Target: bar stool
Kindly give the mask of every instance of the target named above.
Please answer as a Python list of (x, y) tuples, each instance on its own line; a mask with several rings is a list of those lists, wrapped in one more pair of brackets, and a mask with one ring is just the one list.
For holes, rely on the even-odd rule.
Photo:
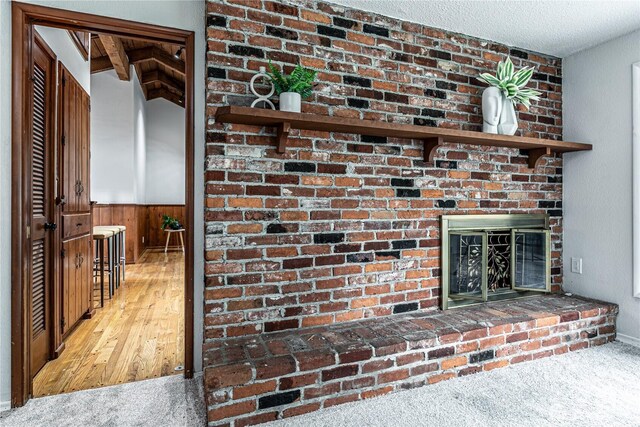
[(124, 245), (123, 240), (123, 234), (121, 230), (121, 226), (109, 225), (107, 226), (98, 226), (99, 229), (106, 230), (113, 232), (112, 257), (109, 261), (110, 269), (112, 268), (114, 271), (114, 279), (115, 289), (118, 289), (120, 286), (120, 280), (121, 265)]
[[(116, 258), (118, 265), (118, 269), (121, 273), (122, 281), (125, 281), (126, 257), (126, 226), (120, 225), (109, 225), (107, 226), (101, 226), (113, 229), (116, 234), (115, 236), (117, 251)], [(118, 279), (118, 288), (120, 283), (120, 279)]]
[(101, 307), (104, 307), (104, 274), (105, 270), (104, 261), (104, 245), (107, 241), (107, 256), (109, 264), (109, 298), (111, 298), (113, 294), (113, 270), (111, 262), (113, 257), (113, 231), (108, 229), (102, 229), (99, 227), (94, 227), (93, 232), (93, 238), (95, 243), (94, 270), (94, 278), (99, 272), (100, 282), (100, 301)]

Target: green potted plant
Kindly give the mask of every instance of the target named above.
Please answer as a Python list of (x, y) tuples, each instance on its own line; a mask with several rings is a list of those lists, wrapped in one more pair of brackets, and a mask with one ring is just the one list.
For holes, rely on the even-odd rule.
[(297, 65), (289, 76), (282, 73), (279, 69), (269, 62), (269, 66), (270, 72), (268, 73), (274, 85), (275, 90), (279, 97), (279, 109), (282, 111), (297, 112), (301, 112), (301, 100), (310, 97), (312, 93), (313, 84), (317, 75), (316, 71), (302, 67), (301, 65)]
[(511, 135), (515, 134), (518, 126), (515, 110), (515, 105), (519, 103), (529, 110), (532, 100), (538, 100), (541, 93), (535, 90), (525, 88), (533, 74), (533, 67), (525, 67), (516, 72), (511, 60), (508, 56), (505, 61), (499, 61), (495, 76), (488, 73), (481, 73), (477, 79), (490, 85), (490, 87), (484, 90), (482, 99), (483, 119), (483, 132)]
[(161, 229), (164, 230), (168, 228), (172, 230), (178, 230), (183, 228), (178, 219), (170, 216), (168, 215), (164, 215), (163, 214), (162, 219)]

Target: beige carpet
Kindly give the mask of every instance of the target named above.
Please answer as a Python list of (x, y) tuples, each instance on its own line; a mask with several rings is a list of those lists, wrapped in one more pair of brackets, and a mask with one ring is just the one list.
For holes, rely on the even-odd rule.
[(202, 378), (198, 377), (188, 381), (178, 375), (113, 386), (41, 398), (31, 399), (24, 407), (0, 413), (0, 426), (15, 427), (53, 427), (94, 426), (106, 427), (151, 426), (157, 427), (168, 426), (200, 427), (206, 424), (206, 415), (204, 405)]
[(265, 424), (266, 427), (339, 427), (489, 426), (493, 427), (590, 426), (599, 427), (640, 426), (640, 349), (617, 342), (600, 347), (469, 376), (369, 400), (342, 405), (301, 416)]

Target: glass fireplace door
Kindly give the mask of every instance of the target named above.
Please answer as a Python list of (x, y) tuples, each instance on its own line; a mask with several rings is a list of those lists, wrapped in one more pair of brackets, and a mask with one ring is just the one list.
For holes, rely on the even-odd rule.
[(487, 301), (487, 234), (484, 232), (451, 232), (449, 235), (450, 242), (449, 247), (449, 297), (453, 300), (464, 300)]
[(550, 230), (514, 230), (512, 232), (512, 256), (511, 263), (512, 289), (520, 291), (529, 291), (550, 292)]

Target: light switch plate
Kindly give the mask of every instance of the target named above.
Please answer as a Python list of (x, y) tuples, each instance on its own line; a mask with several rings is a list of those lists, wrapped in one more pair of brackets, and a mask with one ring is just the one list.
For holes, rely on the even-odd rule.
[(578, 274), (582, 274), (582, 258), (578, 258), (572, 257), (571, 260), (571, 272), (574, 273)]

